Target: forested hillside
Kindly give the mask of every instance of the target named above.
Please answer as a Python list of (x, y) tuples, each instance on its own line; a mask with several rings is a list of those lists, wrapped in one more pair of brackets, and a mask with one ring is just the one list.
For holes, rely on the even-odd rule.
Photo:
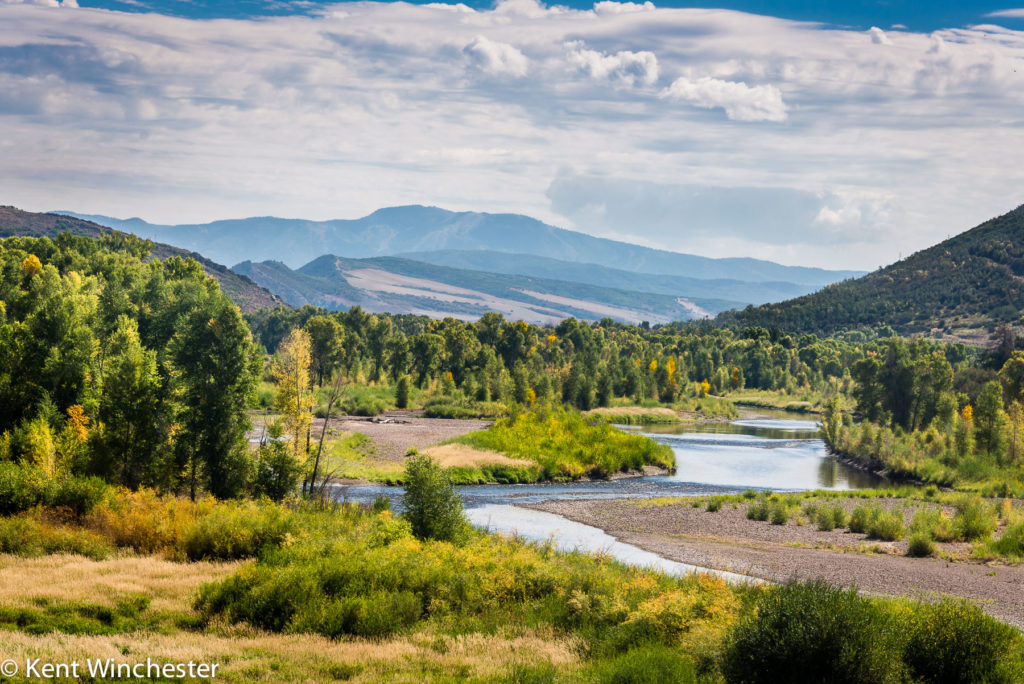
[(1024, 312), (1024, 206), (866, 276), (829, 286), (817, 293), (784, 302), (720, 314), (722, 324), (776, 326), (790, 331), (829, 334), (842, 330), (873, 329), (888, 325), (900, 334), (931, 333), (968, 337), (986, 336), (1000, 323), (1016, 323)]
[[(55, 238), (59, 233), (64, 232), (95, 238), (110, 234), (125, 234), (95, 223), (70, 216), (55, 214), (25, 212), (9, 206), (0, 206), (0, 238), (14, 236), (43, 237)], [(235, 273), (225, 266), (212, 261), (199, 254), (161, 243), (149, 243), (149, 253), (152, 257), (162, 259), (174, 256), (193, 259), (201, 265), (205, 273), (218, 281), (223, 291), (236, 302), (244, 312), (274, 306), (282, 303), (280, 299), (244, 276)]]

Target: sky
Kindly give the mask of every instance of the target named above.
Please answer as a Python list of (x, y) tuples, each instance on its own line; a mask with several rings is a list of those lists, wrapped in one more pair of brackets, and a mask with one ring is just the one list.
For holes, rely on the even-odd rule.
[(665, 249), (709, 256), (752, 256), (790, 264), (871, 270), (1024, 204), (1024, 2), (914, 2), (720, 1), (715, 8), (607, 1), (546, 5), (536, 0), (501, 0), (466, 4), (354, 2), (155, 0), (0, 0), (0, 203), (35, 211), (67, 210), (172, 224), (265, 215), (314, 219), (355, 218), (387, 205), (424, 204), (459, 210), (524, 213), (565, 228)]

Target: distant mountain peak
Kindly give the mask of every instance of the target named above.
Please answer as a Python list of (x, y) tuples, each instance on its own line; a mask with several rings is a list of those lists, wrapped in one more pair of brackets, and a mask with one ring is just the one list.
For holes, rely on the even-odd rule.
[(456, 212), (438, 207), (414, 204), (381, 208), (362, 218), (349, 220), (314, 221), (260, 217), (185, 226), (144, 225), (96, 216), (84, 217), (99, 223), (196, 251), (218, 261), (228, 262), (279, 260), (296, 269), (325, 254), (337, 254), (347, 258), (365, 258), (405, 253), (444, 250), (487, 251), (497, 253), (525, 253), (577, 263), (593, 264), (639, 273), (763, 282), (770, 281), (795, 284), (814, 289), (861, 273), (785, 266), (757, 259), (713, 259), (620, 242), (552, 226), (529, 216), (508, 213)]

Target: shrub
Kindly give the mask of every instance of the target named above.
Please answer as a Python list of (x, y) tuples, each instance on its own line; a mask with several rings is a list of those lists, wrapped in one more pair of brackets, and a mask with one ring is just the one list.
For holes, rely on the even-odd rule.
[(943, 511), (935, 508), (919, 508), (914, 514), (911, 524), (911, 530), (917, 533), (921, 533), (938, 542), (948, 542), (957, 539), (957, 531), (953, 519)]
[(889, 541), (894, 541), (902, 538), (905, 533), (902, 513), (898, 511), (888, 511), (875, 502), (871, 504), (863, 504), (856, 507), (850, 517), (849, 528), (852, 532), (863, 533), (867, 534), (868, 538)]
[(280, 544), (294, 528), (291, 512), (281, 506), (248, 502), (221, 502), (209, 513), (199, 518), (190, 528), (184, 539), (183, 549), (188, 560), (226, 560), (257, 556), (266, 547)]
[(49, 482), (45, 491), (45, 502), (48, 506), (66, 508), (74, 512), (76, 516), (80, 517), (90, 512), (110, 494), (112, 490), (103, 480), (97, 477), (80, 478), (75, 477)]
[(901, 539), (905, 534), (905, 530), (903, 522), (903, 514), (899, 511), (885, 511), (880, 509), (877, 515), (874, 516), (869, 523), (866, 531), (869, 539), (875, 539), (885, 541), (895, 541)]
[(958, 505), (958, 511), (954, 519), (954, 524), (959, 537), (967, 541), (972, 541), (990, 538), (995, 529), (996, 525), (996, 514), (992, 507), (979, 498), (974, 497), (961, 501)]
[(722, 670), (727, 682), (761, 683), (798, 682), (864, 683), (895, 680), (899, 670), (899, 654), (893, 643), (891, 626), (887, 617), (869, 600), (858, 596), (855, 589), (845, 590), (832, 587), (821, 581), (806, 583), (794, 583), (765, 591), (758, 599), (755, 609), (746, 615), (728, 638), (722, 658)]
[(161, 497), (151, 490), (141, 489), (135, 493), (121, 490), (114, 496), (96, 506), (85, 518), (84, 524), (110, 540), (116, 547), (127, 547), (144, 554), (164, 553), (171, 557), (180, 557), (184, 540), (195, 520), (202, 514), (212, 509), (215, 504), (213, 500), (194, 502), (170, 496)]
[(849, 528), (851, 532), (860, 533), (865, 533), (873, 513), (875, 507), (865, 504), (859, 504), (854, 509), (849, 520)]
[(1024, 559), (1024, 521), (1022, 521), (1008, 526), (1000, 537), (988, 543), (989, 550), (1005, 558), (1013, 560)]
[(387, 409), (387, 403), (383, 400), (369, 395), (365, 395), (346, 402), (342, 405), (342, 409), (347, 415), (370, 417), (379, 415)]
[(405, 472), (405, 517), (410, 522), (414, 534), (421, 539), (433, 539), (451, 541), (458, 541), (464, 537), (468, 524), (464, 516), (460, 497), (456, 494), (446, 473), (429, 457), (415, 453), (407, 460)]
[(709, 512), (716, 512), (720, 511), (726, 498), (717, 496), (709, 499), (706, 506), (706, 510)]
[(26, 516), (0, 518), (0, 553), (8, 553), (28, 557), (57, 553), (77, 554), (96, 560), (100, 560), (109, 556), (114, 551), (104, 538), (88, 530), (50, 526)]
[(540, 479), (562, 481), (579, 479), (584, 477), (603, 478), (617, 472), (642, 469), (647, 464), (673, 470), (675, 461), (671, 448), (642, 435), (625, 433), (606, 423), (591, 424), (578, 412), (551, 405), (539, 405), (530, 411), (514, 410), (510, 417), (497, 420), (491, 428), (466, 434), (453, 441), (482, 449), (487, 449), (536, 462), (544, 469)]
[(840, 504), (834, 504), (829, 506), (823, 506), (817, 509), (816, 514), (814, 518), (818, 525), (818, 529), (822, 531), (831, 531), (837, 528), (845, 527), (847, 523), (847, 515), (845, 510)]
[(908, 546), (907, 555), (913, 557), (925, 557), (934, 555), (937, 551), (937, 547), (933, 539), (925, 532), (914, 532), (908, 539)]
[(770, 520), (772, 525), (785, 525), (788, 521), (790, 517), (791, 511), (790, 507), (783, 502), (774, 502), (770, 508)]
[(274, 501), (278, 501), (295, 492), (302, 474), (302, 466), (289, 451), (288, 445), (275, 439), (280, 436), (280, 428), (276, 428), (276, 435), (272, 431), (271, 436), (276, 438), (260, 446), (253, 484), (253, 492), (259, 496), (265, 496)]
[(751, 520), (764, 521), (768, 520), (769, 514), (769, 505), (767, 499), (763, 496), (756, 501), (756, 502), (749, 504), (746, 513), (746, 517)]
[(1007, 655), (1019, 650), (1022, 639), (1016, 630), (984, 614), (980, 608), (964, 601), (946, 600), (934, 605), (920, 605), (914, 612), (903, 654), (909, 672), (916, 681), (939, 682), (951, 684), (1020, 682), (1023, 674), (1019, 660), (1015, 662)]
[(44, 495), (44, 477), (41, 472), (28, 466), (11, 462), (0, 462), (0, 515), (12, 515), (34, 507), (43, 501)]

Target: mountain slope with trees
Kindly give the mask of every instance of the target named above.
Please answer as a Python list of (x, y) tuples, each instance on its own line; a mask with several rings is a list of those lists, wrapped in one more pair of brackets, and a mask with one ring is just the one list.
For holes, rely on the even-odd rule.
[(831, 285), (816, 293), (779, 303), (722, 313), (719, 322), (744, 326), (772, 326), (800, 333), (831, 334), (842, 330), (876, 329), (887, 325), (900, 334), (923, 333), (967, 338), (985, 336), (1001, 324), (1016, 324), (1024, 310), (1024, 205), (952, 238), (863, 277)]
[[(9, 206), (0, 206), (0, 238), (16, 236), (56, 238), (62, 231), (95, 239), (108, 234), (126, 235), (120, 231), (79, 218), (58, 214), (25, 212)], [(237, 274), (225, 266), (214, 262), (199, 254), (166, 244), (152, 242), (149, 253), (151, 258), (164, 259), (174, 256), (193, 259), (201, 265), (205, 273), (217, 280), (224, 292), (244, 311), (252, 311), (262, 308), (273, 307), (283, 303), (280, 299), (244, 276)]]

